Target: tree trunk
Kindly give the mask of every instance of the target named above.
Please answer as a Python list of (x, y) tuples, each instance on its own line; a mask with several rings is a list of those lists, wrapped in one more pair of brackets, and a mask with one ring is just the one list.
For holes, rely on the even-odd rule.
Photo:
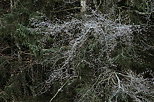
[(80, 5), (81, 3), (81, 13), (86, 12), (86, 0), (81, 0)]
[(14, 1), (10, 0), (10, 10), (12, 13), (13, 6), (13, 2)]

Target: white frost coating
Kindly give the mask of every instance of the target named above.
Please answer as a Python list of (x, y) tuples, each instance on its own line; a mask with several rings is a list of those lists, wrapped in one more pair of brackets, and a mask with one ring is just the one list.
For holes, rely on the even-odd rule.
[[(51, 71), (49, 71), (48, 79), (43, 82), (36, 87), (40, 91), (35, 93), (38, 95), (42, 94), (48, 91), (51, 87), (53, 82), (67, 80), (76, 77), (80, 78), (78, 71), (80, 70), (81, 64), (85, 64), (89, 68), (96, 70), (96, 74), (98, 71), (100, 75), (93, 76), (97, 78), (93, 80), (94, 84), (89, 87), (85, 93), (81, 94), (81, 97), (74, 102), (85, 102), (87, 96), (91, 98), (91, 93), (96, 92), (103, 95), (107, 93), (106, 90), (111, 88), (111, 91), (109, 90), (112, 94), (107, 94), (108, 97), (110, 95), (109, 102), (117, 102), (113, 100), (115, 95), (116, 98), (122, 93), (126, 94), (136, 102), (141, 102), (140, 99), (143, 99), (145, 95), (140, 92), (144, 92), (150, 95), (154, 96), (148, 93), (154, 92), (148, 87), (147, 80), (142, 77), (138, 77), (135, 73), (131, 72), (125, 72), (125, 69), (123, 72), (114, 70), (114, 67), (118, 69), (118, 65), (113, 62), (118, 61), (120, 57), (125, 58), (130, 56), (134, 56), (132, 60), (136, 60), (136, 53), (133, 48), (134, 46), (133, 41), (137, 38), (133, 38), (132, 30), (131, 29), (131, 25), (127, 25), (119, 24), (115, 22), (110, 20), (106, 17), (99, 13), (92, 12), (92, 14), (88, 15), (85, 14), (83, 19), (78, 19), (71, 17), (71, 19), (64, 21), (50, 22), (52, 21), (40, 21), (37, 19), (31, 19), (31, 24), (34, 28), (32, 30), (36, 31), (41, 32), (42, 35), (47, 36), (49, 35), (53, 40), (49, 50), (53, 48), (60, 48), (60, 50), (56, 51), (56, 54), (51, 52), (47, 53), (53, 55), (46, 58), (47, 62), (51, 64)], [(65, 84), (65, 83), (57, 90), (58, 94)], [(69, 73), (69, 69), (73, 69), (71, 70), (75, 71), (71, 74)], [(65, 50), (61, 50), (64, 46), (69, 48)], [(154, 79), (152, 79), (152, 84), (154, 84)], [(104, 89), (104, 83), (106, 83), (105, 90)], [(113, 84), (112, 89), (109, 85)], [(67, 84), (71, 85), (71, 81)], [(152, 101), (145, 101), (148, 102), (154, 102)], [(53, 95), (57, 97), (57, 94)], [(55, 97), (50, 100), (52, 101)], [(49, 46), (51, 44), (48, 42)], [(125, 55), (128, 54), (129, 56)]]
[[(127, 45), (131, 46), (132, 36), (131, 37), (132, 32), (131, 27), (130, 25), (124, 25), (118, 24), (112, 21), (107, 19), (103, 16), (100, 14), (93, 13), (92, 15), (84, 16), (87, 18), (83, 19), (85, 20), (72, 18), (73, 19), (69, 21), (65, 21), (62, 23), (55, 23), (53, 24), (48, 22), (50, 21), (44, 22), (44, 21), (37, 24), (34, 23), (37, 21), (33, 20), (32, 24), (36, 26), (37, 27), (36, 30), (40, 31), (43, 30), (44, 34), (55, 35), (58, 33), (65, 33), (69, 35), (72, 40), (70, 42), (70, 50), (67, 51), (69, 52), (66, 52), (67, 59), (65, 61), (65, 65), (64, 63), (63, 67), (67, 65), (75, 56), (76, 50), (82, 46), (84, 44), (88, 37), (90, 33), (103, 45), (104, 45), (102, 49), (103, 52), (102, 53), (106, 51), (109, 54), (112, 52), (117, 45), (118, 42), (115, 40), (119, 37), (122, 37), (122, 39)], [(85, 7), (85, 0), (83, 0), (81, 4), (82, 4), (83, 7)], [(79, 33), (75, 33), (75, 30), (78, 29), (81, 31)], [(72, 38), (72, 36), (75, 36), (75, 38)], [(112, 60), (108, 57), (109, 59), (107, 60)], [(44, 28), (46, 29), (41, 29)], [(107, 55), (109, 56), (111, 55)], [(39, 27), (39, 30), (38, 29)]]
[[(32, 25), (36, 27), (32, 30), (40, 31), (47, 35), (51, 35), (55, 37), (53, 38), (56, 39), (63, 34), (64, 34), (68, 37), (65, 38), (68, 39), (69, 45), (68, 43), (69, 49), (64, 52), (63, 54), (65, 59), (62, 63), (62, 66), (58, 67), (53, 65), (54, 66), (51, 66), (54, 71), (51, 72), (51, 75), (50, 75), (48, 80), (46, 80), (45, 85), (49, 85), (48, 88), (50, 88), (50, 84), (55, 81), (57, 80), (66, 78), (66, 79), (72, 75), (65, 73), (64, 75), (63, 69), (66, 69), (73, 68), (69, 66), (74, 64), (73, 63), (73, 62), (80, 52), (81, 47), (83, 49), (90, 36), (93, 36), (96, 42), (99, 42), (102, 48), (99, 49), (101, 49), (99, 53), (101, 58), (101, 56), (104, 57), (104, 54), (102, 53), (106, 53), (106, 57), (108, 61), (109, 61), (111, 65), (113, 60), (110, 56), (111, 52), (113, 52), (114, 51), (116, 46), (118, 45), (117, 38), (120, 37), (122, 42), (126, 44), (124, 45), (131, 46), (132, 46), (132, 31), (130, 27), (132, 26), (128, 25), (121, 25), (114, 22), (108, 19), (106, 19), (103, 15), (96, 13), (94, 13), (90, 15), (85, 15), (85, 17), (84, 19), (80, 19), (72, 18), (72, 19), (68, 21), (64, 21), (59, 23), (52, 23), (49, 21), (43, 21), (38, 23), (38, 21), (34, 19), (32, 21)], [(85, 6), (85, 1), (84, 1), (81, 3), (84, 8)], [(89, 62), (83, 59), (80, 60), (85, 62), (88, 63), (90, 63)], [(101, 61), (100, 58), (94, 60), (102, 62)], [(64, 38), (58, 42), (63, 42)], [(48, 90), (42, 91), (43, 92), (39, 94), (41, 94)], [(93, 55), (88, 55), (91, 56), (95, 56)], [(75, 76), (75, 73), (74, 75), (71, 76)]]

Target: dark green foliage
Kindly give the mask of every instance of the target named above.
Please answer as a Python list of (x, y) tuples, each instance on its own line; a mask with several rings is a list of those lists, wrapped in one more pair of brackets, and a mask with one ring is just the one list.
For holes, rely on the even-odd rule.
[[(83, 42), (80, 42), (73, 48), (71, 44), (81, 35), (82, 29), (85, 25), (81, 25), (87, 20), (78, 20), (83, 22), (82, 23), (65, 26), (67, 31), (56, 31), (56, 24), (61, 26), (65, 21), (71, 21), (68, 15), (72, 15), (78, 19), (75, 14), (79, 15), (80, 9), (74, 9), (74, 7), (80, 7), (80, 2), (76, 1), (72, 3), (66, 3), (67, 0), (13, 0), (13, 7), (11, 9), (10, 0), (1, 0), (0, 3), (0, 101), (17, 102), (49, 102), (50, 99), (56, 95), (52, 102), (72, 102), (76, 101), (83, 102), (103, 102), (107, 101), (116, 102), (135, 102), (139, 100), (145, 102), (153, 102), (153, 83), (151, 80), (153, 79), (154, 63), (154, 41), (152, 1), (148, 0), (121, 0), (121, 3), (116, 0), (102, 0), (102, 2), (99, 6), (100, 1), (98, 0), (99, 10), (109, 16), (104, 17), (113, 21), (116, 20), (115, 23), (126, 24), (142, 24), (144, 28), (132, 27), (133, 32), (129, 40), (122, 36), (116, 39), (117, 44), (114, 49), (110, 53), (110, 49), (103, 52), (103, 48), (106, 48), (105, 41), (103, 42), (99, 39), (105, 39), (92, 29), (90, 28)], [(110, 34), (115, 34), (110, 29), (111, 25), (104, 25), (99, 29), (104, 29), (105, 33)], [(47, 30), (48, 26), (52, 28), (53, 27), (56, 33), (55, 35), (50, 32), (50, 34), (44, 34)], [(48, 21), (55, 26), (50, 25), (46, 25), (40, 28), (39, 24)], [(96, 9), (91, 1), (89, 5), (92, 9)], [(131, 39), (133, 40), (130, 46), (127, 42)], [(60, 91), (56, 96), (57, 90)], [(88, 17), (87, 21), (92, 18)], [(83, 19), (81, 16), (79, 19)]]

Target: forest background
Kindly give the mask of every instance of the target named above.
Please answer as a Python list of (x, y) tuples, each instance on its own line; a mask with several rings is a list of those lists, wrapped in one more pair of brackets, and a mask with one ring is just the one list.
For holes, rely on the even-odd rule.
[(154, 24), (154, 4), (153, 0), (87, 0), (85, 5), (81, 4), (86, 0), (7, 0), (0, 0), (0, 102), (78, 102), (154, 102)]

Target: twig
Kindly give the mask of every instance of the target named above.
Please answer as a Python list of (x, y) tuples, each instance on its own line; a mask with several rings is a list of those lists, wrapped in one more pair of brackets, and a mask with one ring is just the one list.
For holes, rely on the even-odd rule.
[(120, 90), (121, 87), (120, 80), (116, 73), (115, 74), (115, 75), (118, 81), (118, 86)]
[(49, 102), (52, 102), (53, 100), (64, 87), (68, 82), (70, 80), (68, 79), (58, 90), (55, 95), (51, 98)]

